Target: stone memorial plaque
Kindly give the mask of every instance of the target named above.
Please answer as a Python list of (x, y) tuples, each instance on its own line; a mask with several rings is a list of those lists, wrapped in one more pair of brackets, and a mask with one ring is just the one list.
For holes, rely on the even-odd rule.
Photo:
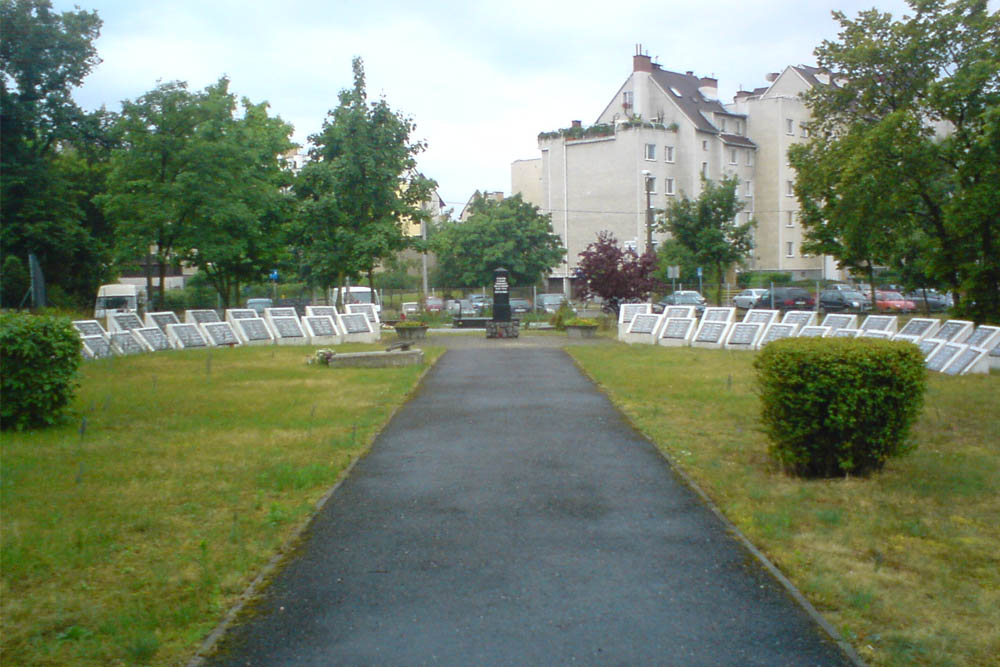
[(985, 325), (980, 325), (964, 342), (969, 345), (977, 347), (990, 348), (995, 341), (1000, 341), (1000, 327)]
[(922, 338), (931, 336), (937, 330), (939, 323), (937, 319), (921, 318), (913, 318), (905, 324), (899, 332), (899, 335), (914, 336)]
[(661, 338), (686, 340), (689, 336), (692, 328), (695, 324), (695, 318), (675, 318), (671, 317), (666, 319), (661, 334)]
[(113, 356), (114, 352), (108, 340), (103, 336), (81, 336), (82, 345), (81, 349), (85, 358), (94, 359), (107, 358)]
[(933, 371), (940, 372), (963, 350), (961, 345), (948, 342), (945, 342), (936, 349), (926, 361), (927, 368)]
[(335, 306), (307, 306), (306, 309), (307, 316), (329, 317), (335, 321), (338, 314)]
[(788, 323), (773, 323), (768, 326), (760, 340), (759, 345), (760, 348), (772, 341), (784, 338), (792, 337), (797, 329), (797, 325)]
[(725, 322), (713, 321), (707, 321), (702, 324), (696, 336), (695, 341), (699, 343), (721, 343), (727, 327)]
[(831, 331), (830, 327), (819, 326), (815, 325), (811, 325), (809, 326), (805, 326), (800, 329), (798, 333), (798, 337), (827, 337)]
[(294, 307), (272, 307), (265, 309), (265, 318), (270, 319), (278, 317), (298, 317), (297, 313)]
[(747, 311), (742, 322), (749, 323), (760, 323), (766, 326), (775, 321), (779, 314), (779, 311), (774, 310), (756, 309), (752, 309)]
[(318, 316), (308, 315), (303, 320), (307, 325), (312, 337), (332, 337), (338, 335), (333, 318), (326, 316)]
[(814, 325), (818, 318), (817, 313), (810, 311), (805, 311), (791, 310), (786, 312), (782, 320), (782, 324), (793, 324), (799, 327)]
[(126, 355), (138, 354), (146, 351), (145, 346), (140, 343), (133, 335), (134, 331), (117, 332), (110, 335), (110, 342), (112, 346), (119, 354)]
[(897, 329), (897, 316), (891, 315), (868, 315), (860, 327), (864, 332), (880, 331), (892, 334), (896, 333)]
[(144, 344), (152, 351), (160, 351), (172, 349), (172, 345), (164, 332), (157, 326), (151, 326), (134, 330)]
[(826, 315), (821, 325), (829, 327), (833, 330), (840, 329), (852, 329), (857, 328), (857, 316), (850, 314), (842, 314), (832, 313)]
[(349, 313), (341, 316), (341, 320), (347, 334), (353, 334), (368, 333), (372, 330), (368, 320), (364, 314), (356, 313)]
[(128, 312), (124, 313), (113, 313), (108, 316), (109, 328), (109, 332), (122, 331), (128, 331), (134, 329), (142, 328), (143, 324), (139, 317), (135, 313)]
[(629, 328), (629, 333), (636, 334), (653, 334), (657, 325), (660, 320), (660, 316), (652, 314), (638, 314), (633, 318)]
[(279, 316), (281, 317), (272, 317), (271, 321), (276, 334), (281, 338), (303, 338), (304, 334), (302, 330), (297, 317)]
[(198, 324), (217, 323), (221, 321), (219, 316), (216, 310), (204, 309), (185, 310), (185, 323), (191, 323)]
[(883, 330), (866, 330), (862, 329), (859, 337), (874, 338), (882, 339), (887, 340), (891, 340), (894, 334), (892, 332)]
[(919, 343), (921, 339), (919, 336), (909, 335), (898, 333), (892, 337), (892, 340), (897, 341), (909, 342), (915, 345)]
[(81, 336), (105, 336), (108, 334), (97, 320), (78, 320), (71, 323)]
[(161, 329), (166, 334), (168, 324), (180, 324), (180, 320), (177, 318), (176, 314), (171, 311), (156, 312), (146, 313), (145, 318), (145, 323), (147, 327), (155, 326)]
[(347, 304), (348, 314), (364, 314), (374, 329), (378, 329), (379, 319), (375, 304), (366, 303)]
[(240, 343), (230, 323), (218, 321), (219, 322), (206, 322), (201, 325), (202, 330), (210, 343), (215, 346), (238, 346)]
[(945, 342), (937, 339), (924, 338), (915, 343), (920, 349), (923, 356), (926, 361), (936, 349), (940, 345)]
[(495, 268), (494, 273), (493, 300), (493, 322), (511, 322), (511, 313), (509, 287), (509, 272), (503, 268)]
[(230, 321), (238, 319), (255, 319), (259, 317), (259, 314), (253, 309), (227, 309), (226, 314), (226, 319)]
[(667, 306), (663, 313), (665, 318), (695, 318), (695, 310), (693, 306)]
[(964, 342), (964, 339), (972, 332), (973, 323), (969, 321), (957, 320), (947, 320), (934, 335), (935, 338), (957, 343)]
[(252, 344), (256, 344), (269, 343), (273, 341), (273, 337), (267, 324), (263, 318), (255, 317), (253, 318), (239, 318), (236, 320), (237, 332), (243, 339), (245, 343)]
[[(986, 357), (988, 353), (985, 349), (963, 344), (961, 349), (946, 366), (942, 371), (948, 375), (963, 375), (972, 371), (977, 362)], [(986, 366), (983, 372), (988, 372), (988, 366)]]
[(991, 357), (1000, 357), (1000, 341), (990, 350), (989, 355)]
[(736, 309), (729, 307), (710, 307), (705, 309), (702, 318), (702, 322), (722, 322), (727, 323), (732, 322), (735, 318)]
[(762, 330), (765, 325), (760, 322), (742, 322), (734, 324), (728, 335), (726, 342), (726, 348), (749, 349), (753, 349)]
[(175, 347), (182, 349), (207, 347), (207, 342), (196, 324), (170, 324), (167, 328), (167, 335), (174, 343)]
[(636, 315), (643, 314), (647, 314), (651, 313), (651, 304), (647, 303), (629, 303), (620, 305), (619, 316), (619, 325), (628, 325)]
[(862, 332), (862, 330), (854, 328), (841, 328), (833, 330), (831, 337), (840, 337), (851, 338), (858, 337)]

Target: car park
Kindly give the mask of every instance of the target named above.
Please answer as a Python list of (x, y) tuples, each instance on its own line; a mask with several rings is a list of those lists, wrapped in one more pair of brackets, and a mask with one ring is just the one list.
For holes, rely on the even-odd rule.
[(783, 311), (792, 310), (805, 310), (812, 309), (816, 302), (814, 297), (807, 290), (797, 287), (779, 287), (767, 291), (754, 303), (754, 308), (775, 309)]
[(876, 309), (881, 312), (896, 313), (910, 313), (916, 311), (916, 304), (912, 301), (904, 298), (899, 292), (876, 290)]
[(836, 289), (827, 289), (820, 294), (819, 303), (820, 309), (825, 312), (865, 312), (871, 309), (869, 300), (859, 292)]
[(536, 312), (541, 312), (554, 313), (558, 311), (563, 302), (569, 303), (565, 295), (560, 293), (547, 293), (537, 295), (535, 303)]
[(748, 288), (736, 295), (733, 299), (733, 303), (737, 308), (746, 309), (752, 308), (756, 302), (767, 290), (762, 288)]
[(953, 305), (953, 300), (949, 294), (937, 292), (931, 288), (926, 290), (918, 290), (907, 293), (904, 298), (914, 302), (918, 310), (927, 310), (931, 312), (941, 312), (945, 311)]

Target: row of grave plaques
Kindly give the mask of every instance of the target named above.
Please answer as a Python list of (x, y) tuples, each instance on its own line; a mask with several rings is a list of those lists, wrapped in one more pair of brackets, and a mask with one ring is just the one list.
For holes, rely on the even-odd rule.
[(952, 375), (988, 372), (990, 368), (1000, 368), (1000, 327), (988, 325), (975, 326), (971, 321), (957, 320), (942, 321), (930, 318), (912, 318), (899, 330), (897, 315), (869, 315), (859, 326), (857, 314), (827, 314), (822, 322), (818, 324), (818, 313), (811, 311), (788, 311), (782, 316), (778, 310), (749, 310), (741, 321), (736, 321), (736, 309), (729, 307), (707, 307), (700, 319), (696, 317), (693, 306), (667, 306), (662, 314), (653, 313), (651, 304), (624, 304), (619, 314), (619, 339), (625, 342), (677, 346), (756, 350), (774, 340), (790, 337), (866, 337), (908, 341), (919, 346), (929, 369)]
[(109, 315), (107, 330), (96, 320), (81, 320), (72, 322), (82, 338), (84, 356), (91, 359), (164, 350), (247, 345), (334, 345), (346, 342), (378, 342), (380, 335), (380, 325), (377, 312), (371, 304), (350, 304), (348, 313), (340, 313), (333, 306), (308, 306), (304, 317), (299, 317), (294, 308), (267, 308), (262, 315), (252, 309), (227, 309), (223, 320), (215, 310), (186, 310), (184, 322), (172, 311), (146, 313), (144, 320), (134, 313), (114, 313)]

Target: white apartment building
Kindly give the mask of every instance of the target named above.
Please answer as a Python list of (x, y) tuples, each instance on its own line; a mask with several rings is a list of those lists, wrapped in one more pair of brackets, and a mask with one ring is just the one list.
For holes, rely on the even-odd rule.
[[(579, 254), (603, 231), (610, 231), (622, 243), (642, 254), (647, 248), (647, 195), (650, 208), (661, 209), (676, 196), (698, 197), (702, 188), (702, 178), (713, 180), (735, 176), (739, 181), (739, 194), (745, 205), (739, 221), (758, 220), (754, 255), (748, 259), (748, 269), (792, 271), (794, 278), (819, 277), (824, 272), (822, 258), (803, 257), (800, 251), (800, 232), (793, 214), (797, 200), (783, 189), (793, 177), (784, 155), (792, 139), (781, 132), (786, 118), (792, 118), (797, 133), (808, 123), (808, 113), (792, 86), (803, 85), (787, 72), (775, 76), (771, 87), (739, 95), (732, 105), (725, 106), (718, 100), (717, 79), (666, 71), (644, 54), (633, 55), (633, 71), (590, 128), (575, 120), (568, 129), (539, 134), (541, 157), (512, 163), (512, 191), (552, 215), (553, 229), (568, 250), (565, 262), (552, 270), (551, 279), (562, 280), (566, 293), (575, 274)], [(656, 232), (651, 236), (654, 247), (665, 235)], [(774, 229), (790, 220), (792, 228)]]

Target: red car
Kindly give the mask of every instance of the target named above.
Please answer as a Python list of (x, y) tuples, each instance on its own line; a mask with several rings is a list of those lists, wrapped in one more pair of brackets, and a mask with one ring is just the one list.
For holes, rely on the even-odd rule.
[(910, 313), (916, 311), (916, 304), (912, 301), (905, 298), (898, 292), (876, 290), (876, 309), (881, 312), (904, 313)]

